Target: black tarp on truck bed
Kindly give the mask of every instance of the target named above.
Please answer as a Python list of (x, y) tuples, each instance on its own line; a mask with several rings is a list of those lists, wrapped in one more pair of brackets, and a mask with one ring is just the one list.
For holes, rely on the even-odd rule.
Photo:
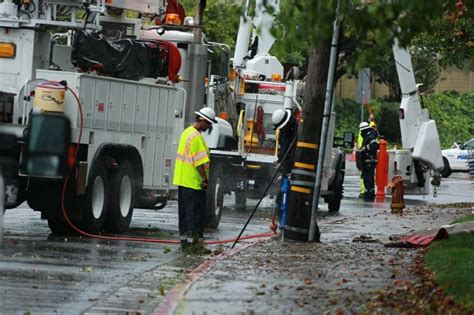
[(167, 60), (168, 52), (158, 42), (127, 39), (112, 41), (107, 40), (101, 33), (88, 33), (84, 31), (78, 31), (74, 39), (71, 58), (74, 65), (83, 71), (89, 71), (94, 70), (101, 74), (123, 79), (136, 80), (145, 77), (157, 78), (158, 76), (166, 78), (168, 69)]

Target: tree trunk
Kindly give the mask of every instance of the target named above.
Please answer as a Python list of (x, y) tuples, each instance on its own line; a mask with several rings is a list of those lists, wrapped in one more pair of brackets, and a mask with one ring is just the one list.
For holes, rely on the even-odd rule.
[[(292, 183), (289, 198), (289, 205), (286, 225), (284, 233), (284, 237), (292, 240), (307, 241), (308, 237), (311, 214), (312, 197), (314, 192), (314, 185), (320, 140), (325, 99), (329, 60), (331, 44), (331, 39), (321, 41), (318, 45), (311, 47), (308, 68), (308, 72), (305, 85), (302, 117), (298, 129), (298, 134), (296, 148), (294, 155), (294, 164), (291, 179)], [(316, 149), (300, 144), (301, 142), (312, 145), (316, 144)], [(314, 240), (319, 241), (319, 231), (317, 228), (317, 234)], [(304, 182), (311, 183), (311, 186), (304, 185)], [(303, 185), (298, 185), (298, 182), (303, 183)]]

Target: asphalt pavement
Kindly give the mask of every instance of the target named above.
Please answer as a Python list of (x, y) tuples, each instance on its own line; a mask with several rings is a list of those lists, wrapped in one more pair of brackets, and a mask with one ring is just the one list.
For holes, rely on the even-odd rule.
[[(453, 218), (473, 212), (468, 202), (473, 203), (474, 184), (465, 173), (456, 173), (443, 182), (436, 198), (432, 196), (406, 196), (407, 209), (400, 216), (390, 213), (390, 197), (382, 202), (366, 203), (358, 198), (358, 178), (353, 163), (348, 163), (344, 198), (339, 215), (328, 215), (326, 205), (322, 203), (318, 212), (318, 220), (322, 233), (322, 243), (316, 244), (283, 242), (278, 238), (243, 241), (232, 251), (230, 244), (212, 245), (215, 255), (207, 256), (184, 256), (176, 245), (117, 241), (102, 241), (77, 236), (57, 237), (50, 236), (46, 221), (41, 220), (38, 213), (23, 205), (18, 209), (6, 211), (4, 222), (4, 239), (0, 249), (0, 314), (7, 314), (261, 314), (313, 314), (344, 311), (363, 312), (367, 301), (379, 290), (392, 286), (394, 281), (404, 279), (417, 280), (407, 271), (418, 251), (414, 250), (387, 248), (382, 245), (391, 234), (402, 234), (426, 227), (439, 226), (451, 222)], [(157, 239), (177, 239), (177, 202), (173, 202), (159, 212), (136, 209), (129, 234)], [(256, 201), (249, 201), (246, 214), (234, 211), (233, 197), (226, 196), (226, 207), (219, 229), (206, 233), (206, 238), (212, 240), (233, 238), (238, 234)], [(246, 235), (268, 232), (273, 201), (267, 197), (246, 231)], [(361, 235), (371, 238), (372, 243), (352, 242)], [(452, 205), (445, 207), (436, 206), (447, 203)]]

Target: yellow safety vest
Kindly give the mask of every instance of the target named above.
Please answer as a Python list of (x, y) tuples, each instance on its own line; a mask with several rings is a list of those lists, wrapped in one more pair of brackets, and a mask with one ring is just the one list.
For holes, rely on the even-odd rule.
[(206, 173), (208, 173), (209, 154), (209, 150), (202, 136), (197, 129), (195, 129), (192, 125), (184, 130), (180, 138), (177, 154), (173, 179), (173, 184), (177, 186), (181, 186), (197, 190), (201, 190), (201, 185), (202, 179), (196, 167), (205, 164), (206, 169)]

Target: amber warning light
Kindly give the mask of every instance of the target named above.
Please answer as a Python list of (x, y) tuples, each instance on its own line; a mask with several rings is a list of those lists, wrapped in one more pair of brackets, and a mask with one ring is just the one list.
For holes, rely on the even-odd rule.
[(171, 13), (167, 13), (165, 19), (165, 24), (170, 25), (181, 25), (181, 21), (179, 15), (177, 14)]
[(15, 58), (16, 52), (16, 46), (14, 43), (10, 43), (0, 42), (0, 58)]

